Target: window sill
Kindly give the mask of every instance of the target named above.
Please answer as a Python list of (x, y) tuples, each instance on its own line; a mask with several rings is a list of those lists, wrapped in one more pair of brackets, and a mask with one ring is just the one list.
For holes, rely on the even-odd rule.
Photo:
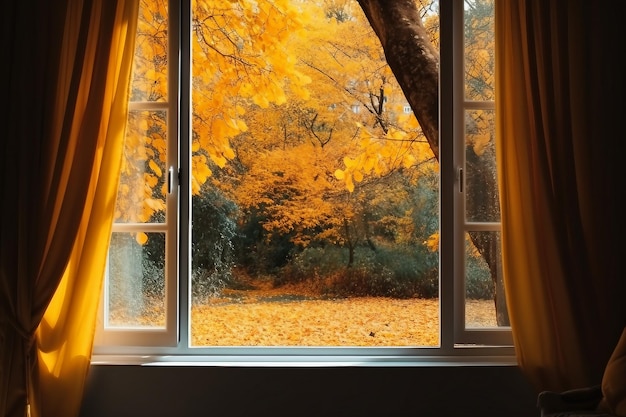
[(516, 358), (511, 355), (489, 356), (471, 355), (437, 356), (364, 356), (360, 355), (350, 356), (329, 356), (285, 355), (126, 355), (107, 355), (100, 354), (92, 356), (91, 365), (116, 365), (190, 367), (288, 367), (300, 368), (305, 367), (450, 367), (473, 366), (517, 366)]

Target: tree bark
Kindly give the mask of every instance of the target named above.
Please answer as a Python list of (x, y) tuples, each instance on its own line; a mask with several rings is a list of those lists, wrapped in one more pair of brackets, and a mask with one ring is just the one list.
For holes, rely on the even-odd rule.
[[(428, 34), (423, 25), (420, 13), (414, 0), (357, 0), (382, 46), (386, 59), (418, 121), (435, 157), (439, 160), (439, 52), (431, 43)], [(501, 271), (500, 252), (495, 246), (501, 244), (496, 233), (471, 233), (470, 238), (489, 267), (495, 290), (494, 301), (496, 305), (497, 323), (502, 326), (509, 325)], [(489, 180), (489, 173), (495, 167), (485, 164), (477, 164), (472, 167), (472, 175), (467, 177), (468, 189), (485, 191), (485, 195), (496, 196), (496, 205), (491, 210), (498, 210), (497, 201), (497, 182)], [(492, 204), (494, 199), (488, 199), (485, 204)], [(472, 204), (481, 204), (475, 200)], [(473, 196), (472, 201), (479, 196)]]
[(439, 54), (437, 49), (430, 43), (429, 36), (422, 23), (421, 17), (413, 0), (390, 1), (384, 0), (358, 0), (360, 5), (372, 28), (381, 42), (387, 62), (395, 76), (416, 117), (425, 136), (436, 158), (439, 158), (438, 110), (439, 106), (438, 92), (439, 88)]

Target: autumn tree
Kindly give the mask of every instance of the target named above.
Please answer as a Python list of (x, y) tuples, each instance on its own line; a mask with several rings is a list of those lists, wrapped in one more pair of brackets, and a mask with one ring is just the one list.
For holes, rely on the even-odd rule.
[[(224, 168), (225, 172), (238, 170), (239, 182), (221, 182), (220, 187), (232, 186), (234, 198), (244, 210), (255, 213), (270, 237), (290, 235), (293, 242), (301, 248), (313, 242), (324, 242), (345, 247), (349, 250), (348, 265), (353, 265), (356, 248), (362, 244), (376, 250), (373, 235), (377, 223), (392, 224), (390, 204), (381, 212), (380, 200), (394, 201), (416, 183), (406, 179), (417, 176), (420, 165), (432, 162), (432, 154), (421, 139), (415, 119), (405, 108), (406, 102), (387, 65), (379, 45), (359, 10), (346, 8), (350, 2), (307, 10), (315, 24), (307, 27), (306, 38), (293, 37), (292, 52), (297, 58), (296, 68), (312, 80), (307, 87), (311, 95), (305, 98), (287, 92), (288, 103), (261, 108), (253, 105), (246, 109), (244, 117), (249, 130), (231, 141), (236, 156), (232, 164)], [(358, 162), (368, 168), (368, 172), (341, 170), (343, 164), (353, 165)], [(398, 228), (411, 217), (405, 211), (394, 221)]]
[[(252, 102), (262, 107), (286, 101), (284, 89), (288, 84), (292, 94), (307, 96), (305, 86), (309, 80), (294, 68), (294, 58), (284, 48), (285, 41), (300, 29), (304, 15), (289, 1), (258, 2), (251, 0), (230, 1), (222, 0), (198, 0), (192, 2), (193, 14), (193, 77), (194, 91), (192, 155), (192, 190), (194, 195), (212, 174), (210, 166), (222, 167), (235, 156), (229, 143), (231, 139), (248, 128), (241, 118), (245, 110), (241, 103)], [(144, 222), (164, 209), (166, 142), (166, 111), (131, 111), (125, 147), (116, 218), (122, 221)], [(141, 0), (131, 94), (131, 102), (176, 100), (167, 96), (168, 35), (167, 0)]]
[[(192, 154), (192, 193), (197, 196), (216, 168), (223, 167), (227, 160), (235, 157), (228, 141), (247, 129), (242, 117), (246, 103), (253, 103), (262, 107), (285, 102), (284, 88), (288, 84), (292, 94), (307, 96), (304, 87), (309, 81), (294, 68), (293, 60), (284, 47), (285, 40), (300, 29), (303, 17), (290, 1), (263, 2), (259, 4), (255, 1), (199, 1), (192, 1), (193, 17), (193, 76), (194, 92)], [(116, 222), (158, 222), (164, 220), (167, 172), (167, 112), (135, 110), (131, 106), (117, 201)], [(178, 99), (168, 96), (168, 63), (172, 57), (168, 57), (168, 13), (166, 0), (141, 0), (130, 102), (165, 102)], [(149, 265), (158, 264), (159, 252), (153, 249), (160, 244), (158, 236), (139, 233), (125, 246), (133, 250), (136, 259), (145, 258), (146, 253), (154, 253)], [(195, 240), (202, 240), (207, 231), (197, 230)], [(197, 206), (201, 213), (213, 206), (209, 204)], [(142, 271), (132, 275), (140, 281)], [(199, 259), (194, 265), (208, 266)], [(196, 246), (201, 247), (204, 242), (197, 242)]]
[[(435, 156), (439, 156), (438, 106), (439, 72), (439, 54), (431, 42), (423, 22), (419, 2), (411, 1), (357, 0), (383, 46), (387, 61), (412, 107)], [(492, 122), (492, 116), (483, 113), (474, 115), (473, 120), (478, 124), (471, 128), (466, 153), (469, 174), (466, 179), (469, 189), (482, 192), (469, 199), (468, 211), (476, 213), (481, 212), (489, 218), (500, 218), (495, 173), (495, 159), (487, 157), (493, 154), (493, 137), (486, 138), (486, 125)], [(469, 97), (489, 99), (493, 97), (493, 40), (486, 17), (493, 16), (493, 2), (488, 0), (466, 1), (467, 9), (466, 30), (480, 48), (469, 48), (467, 84)], [(470, 235), (473, 243), (488, 265), (496, 288), (495, 299), (498, 325), (509, 325), (500, 260), (500, 240), (496, 233), (472, 232)]]

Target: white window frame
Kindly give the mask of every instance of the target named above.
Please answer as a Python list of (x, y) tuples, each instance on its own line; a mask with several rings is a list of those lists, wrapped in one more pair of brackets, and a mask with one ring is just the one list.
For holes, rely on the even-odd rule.
[(102, 296), (94, 341), (95, 353), (101, 350), (118, 350), (127, 347), (147, 346), (160, 347), (177, 347), (180, 339), (178, 319), (179, 299), (177, 250), (179, 238), (178, 230), (179, 224), (179, 157), (179, 127), (185, 124), (179, 122), (179, 92), (178, 81), (181, 68), (178, 64), (180, 47), (177, 42), (178, 27), (180, 21), (178, 0), (168, 0), (169, 17), (168, 72), (167, 101), (130, 101), (128, 111), (165, 111), (167, 115), (167, 143), (168, 193), (166, 197), (165, 223), (113, 223), (111, 232), (146, 233), (154, 232), (165, 234), (165, 296), (164, 300), (165, 310), (165, 323), (164, 327), (122, 326), (107, 326), (108, 308), (108, 264), (105, 274)]
[[(445, 188), (441, 183), (442, 195), (445, 191), (452, 193), (452, 201), (455, 208), (453, 222), (452, 252), (446, 251), (455, 257), (451, 262), (454, 266), (454, 344), (474, 345), (513, 346), (513, 341), (510, 327), (488, 328), (466, 328), (465, 305), (465, 283), (466, 273), (465, 250), (465, 237), (467, 232), (476, 231), (501, 232), (501, 223), (473, 222), (467, 220), (465, 206), (466, 200), (465, 187), (466, 157), (466, 121), (465, 116), (468, 110), (495, 110), (495, 101), (475, 101), (467, 99), (465, 93), (464, 16), (464, 0), (459, 0), (443, 2), (440, 7), (450, 13), (448, 19), (443, 19), (448, 28), (445, 38), (441, 36), (441, 50), (446, 52), (446, 61), (442, 53), (440, 64), (440, 104), (440, 143), (455, 143), (453, 149), (441, 147), (442, 156), (440, 162), (442, 172), (453, 173), (454, 178), (448, 178)], [(444, 115), (444, 108), (448, 103), (446, 97), (450, 97), (449, 107), (450, 115)], [(452, 131), (446, 130), (447, 120), (451, 121)], [(453, 169), (449, 171), (447, 163), (451, 159)], [(444, 34), (444, 26), (441, 22), (440, 33)], [(451, 180), (455, 183), (452, 186), (447, 182)], [(452, 64), (446, 65), (448, 58)], [(454, 138), (448, 142), (449, 137)]]
[[(464, 166), (465, 137), (464, 124), (465, 109), (474, 108), (496, 108), (492, 102), (468, 102), (464, 100), (463, 33), (464, 0), (441, 0), (440, 5), (440, 281), (440, 345), (436, 347), (288, 347), (190, 347), (190, 320), (187, 312), (190, 308), (190, 243), (190, 225), (191, 216), (190, 165), (191, 148), (190, 143), (191, 131), (191, 16), (189, 0), (169, 0), (170, 20), (169, 72), (170, 77), (169, 100), (166, 104), (143, 103), (131, 105), (131, 109), (138, 107), (148, 109), (151, 105), (166, 106), (169, 116), (169, 163), (180, 182), (168, 199), (168, 215), (177, 219), (181, 227), (168, 229), (168, 237), (178, 236), (179, 251), (175, 262), (168, 262), (167, 278), (168, 284), (167, 300), (169, 311), (165, 330), (130, 329), (121, 331), (99, 328), (92, 362), (190, 363), (233, 364), (288, 364), (297, 363), (387, 366), (395, 364), (450, 363), (480, 362), (514, 364), (515, 358), (510, 328), (465, 329), (464, 237), (467, 230), (500, 230), (500, 223), (476, 225), (465, 222), (464, 202), (459, 173)], [(145, 232), (145, 225), (115, 225), (114, 230), (136, 227)]]

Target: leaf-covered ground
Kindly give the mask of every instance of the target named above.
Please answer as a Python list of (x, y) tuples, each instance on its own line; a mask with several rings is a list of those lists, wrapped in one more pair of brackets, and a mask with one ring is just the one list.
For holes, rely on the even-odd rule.
[[(438, 346), (438, 324), (439, 304), (437, 299), (398, 299), (371, 297), (332, 299), (323, 299), (287, 288), (227, 292), (223, 297), (192, 308), (192, 345), (197, 346)], [(466, 306), (467, 323), (471, 326), (496, 326), (493, 301), (468, 300)]]

